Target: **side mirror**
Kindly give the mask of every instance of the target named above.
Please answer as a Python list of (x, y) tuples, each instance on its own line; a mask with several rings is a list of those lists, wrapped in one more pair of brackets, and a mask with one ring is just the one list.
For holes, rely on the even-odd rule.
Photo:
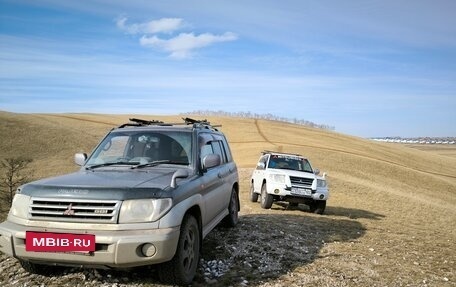
[(318, 169), (314, 169), (314, 173), (315, 175), (319, 175), (320, 174), (320, 170)]
[(85, 153), (76, 153), (74, 156), (74, 161), (77, 165), (82, 166), (84, 165), (87, 159), (87, 154)]
[(203, 159), (202, 163), (202, 167), (203, 171), (205, 171), (210, 168), (217, 166), (219, 166), (221, 163), (221, 159), (220, 155), (216, 154), (207, 154)]
[(172, 177), (170, 185), (171, 188), (176, 188), (176, 179), (179, 178), (187, 178), (189, 175), (188, 171), (184, 169), (179, 169), (175, 171)]

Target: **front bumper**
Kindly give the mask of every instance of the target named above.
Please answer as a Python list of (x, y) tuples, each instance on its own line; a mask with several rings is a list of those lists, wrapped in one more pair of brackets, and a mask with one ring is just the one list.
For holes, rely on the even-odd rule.
[(301, 198), (305, 199), (322, 200), (328, 200), (329, 198), (329, 190), (326, 188), (317, 188), (317, 190), (313, 190), (309, 187), (304, 187), (307, 189), (311, 190), (311, 193), (308, 195), (301, 194), (297, 194), (292, 192), (292, 187), (286, 185), (281, 183), (274, 183), (268, 182), (267, 187), (267, 193), (275, 196), (286, 197)]
[[(0, 251), (13, 257), (20, 259), (37, 263), (55, 265), (80, 266), (87, 266), (103, 268), (126, 268), (153, 264), (170, 261), (176, 252), (180, 229), (179, 227), (160, 229), (146, 229), (103, 231), (72, 229), (73, 230), (64, 229), (33, 227), (29, 227), (6, 221), (0, 224)], [(82, 234), (95, 234), (96, 251), (87, 254), (79, 253), (30, 252), (25, 250), (25, 237), (26, 231)], [(147, 243), (155, 245), (156, 251), (154, 255), (147, 257), (141, 251), (141, 247)]]

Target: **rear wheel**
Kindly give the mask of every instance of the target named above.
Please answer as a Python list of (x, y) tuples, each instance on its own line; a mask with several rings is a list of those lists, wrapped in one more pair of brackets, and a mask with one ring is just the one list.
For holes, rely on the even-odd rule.
[(326, 201), (314, 201), (309, 205), (311, 213), (323, 214), (326, 206)]
[(265, 182), (262, 186), (261, 191), (261, 207), (265, 209), (270, 209), (272, 205), (273, 201), (273, 196), (267, 193), (266, 184)]
[(160, 280), (165, 283), (175, 285), (190, 285), (195, 275), (199, 260), (200, 242), (200, 235), (198, 222), (194, 216), (190, 215), (186, 215), (183, 220), (181, 227), (178, 245), (177, 248), (176, 253), (171, 261), (160, 264), (159, 274)]
[(229, 207), (228, 206), (229, 213), (224, 219), (224, 224), (229, 227), (233, 227), (237, 224), (239, 219), (238, 215), (239, 209), (239, 204), (238, 195), (235, 189), (233, 187), (231, 194), (230, 200)]
[(250, 198), (251, 202), (257, 202), (258, 200), (258, 194), (254, 192), (254, 184), (252, 181), (250, 188)]

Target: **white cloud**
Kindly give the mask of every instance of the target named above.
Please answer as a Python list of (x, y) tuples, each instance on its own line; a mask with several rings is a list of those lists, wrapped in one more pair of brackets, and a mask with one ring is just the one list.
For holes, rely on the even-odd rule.
[(164, 18), (143, 23), (133, 24), (126, 24), (128, 18), (124, 17), (116, 20), (117, 27), (122, 30), (129, 34), (149, 34), (166, 33), (170, 33), (176, 30), (181, 29), (184, 25), (183, 19), (179, 18)]
[(206, 33), (198, 35), (196, 35), (193, 33), (182, 33), (175, 37), (168, 39), (161, 39), (155, 35), (151, 37), (143, 36), (140, 40), (140, 44), (147, 47), (151, 47), (158, 48), (171, 53), (170, 57), (178, 59), (182, 59), (191, 57), (194, 50), (208, 46), (218, 42), (222, 42), (233, 41), (237, 39), (237, 35), (231, 32), (227, 32), (222, 35), (214, 35), (210, 33)]
[(124, 31), (129, 34), (142, 34), (140, 40), (140, 44), (145, 47), (155, 48), (170, 53), (170, 57), (177, 59), (182, 59), (191, 58), (195, 50), (220, 42), (224, 42), (237, 40), (238, 36), (230, 31), (220, 35), (216, 35), (209, 33), (196, 34), (192, 32), (188, 33), (181, 33), (176, 36), (168, 36), (167, 38), (159, 37), (158, 34), (172, 34), (176, 31), (182, 29), (186, 26), (183, 19), (179, 18), (164, 18), (143, 23), (137, 23), (127, 24), (127, 18), (125, 17), (117, 19), (116, 24), (119, 29)]

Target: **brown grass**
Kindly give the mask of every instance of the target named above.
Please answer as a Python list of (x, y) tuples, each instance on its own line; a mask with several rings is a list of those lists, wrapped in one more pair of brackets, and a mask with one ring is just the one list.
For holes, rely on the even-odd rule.
[[(249, 229), (255, 220), (264, 221), (270, 219), (268, 225), (289, 232), (287, 225), (297, 228), (302, 224), (304, 233), (313, 228), (322, 228), (327, 235), (314, 257), (288, 266), (286, 271), (264, 280), (250, 281), (254, 285), (268, 286), (275, 282), (281, 285), (302, 286), (295, 282), (309, 282), (308, 286), (324, 285), (333, 286), (455, 286), (456, 246), (456, 151), (449, 148), (435, 149), (380, 143), (332, 132), (284, 123), (250, 119), (226, 118), (208, 118), (213, 124), (223, 124), (221, 129), (227, 136), (236, 161), (241, 170), (241, 189), (242, 219)], [(78, 169), (72, 162), (73, 154), (80, 151), (90, 152), (98, 142), (112, 127), (127, 121), (128, 116), (121, 115), (65, 114), (16, 114), (0, 112), (0, 157), (27, 155), (35, 160), (31, 166), (36, 178), (65, 173)], [(262, 210), (259, 205), (248, 201), (249, 177), (263, 149), (269, 149), (303, 154), (317, 167), (328, 174), (332, 194), (328, 204), (326, 215), (318, 216), (303, 211), (305, 207), (294, 210), (287, 210), (276, 204), (272, 210)], [(180, 117), (134, 116), (149, 119), (162, 119), (168, 121), (180, 121)], [(232, 269), (241, 275), (243, 271), (240, 267)], [(352, 234), (348, 228), (359, 230)], [(288, 217), (288, 223), (281, 222)], [(346, 233), (353, 235), (347, 239)], [(212, 244), (210, 235), (207, 241)]]

